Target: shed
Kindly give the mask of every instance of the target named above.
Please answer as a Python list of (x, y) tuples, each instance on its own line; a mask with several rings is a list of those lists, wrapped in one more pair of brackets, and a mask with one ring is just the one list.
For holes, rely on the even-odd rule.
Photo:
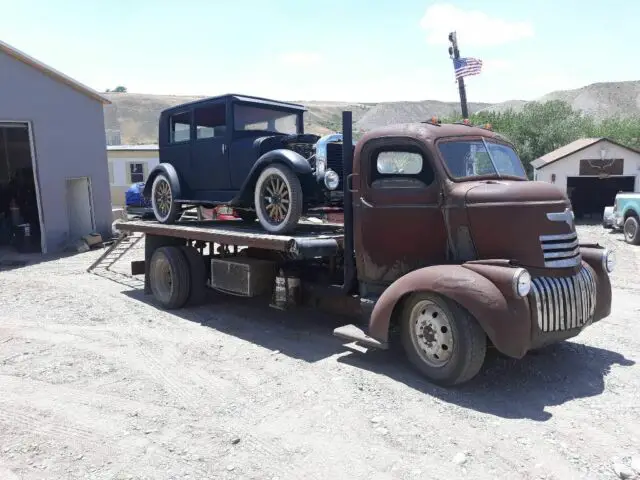
[(114, 207), (122, 207), (125, 203), (125, 192), (133, 183), (146, 182), (149, 173), (159, 162), (159, 153), (157, 144), (149, 144), (147, 145), (111, 145), (107, 146), (109, 172), (109, 179), (111, 191), (111, 199)]
[(582, 138), (557, 149), (531, 162), (534, 169), (534, 179), (555, 184), (570, 197), (576, 216), (602, 214), (605, 206), (613, 205), (616, 193), (623, 191), (638, 191), (640, 187), (639, 177), (640, 169), (640, 151), (608, 138)]
[[(0, 40), (0, 245), (24, 246), (27, 242), (43, 253), (61, 251), (70, 243), (95, 230), (104, 236), (110, 233), (112, 216), (107, 161), (103, 105), (111, 102), (97, 92)], [(30, 242), (20, 240), (26, 235)]]

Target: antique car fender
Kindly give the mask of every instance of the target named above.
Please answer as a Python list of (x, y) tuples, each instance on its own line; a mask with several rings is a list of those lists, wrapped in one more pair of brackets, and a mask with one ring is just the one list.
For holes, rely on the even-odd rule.
[(164, 173), (168, 178), (171, 184), (171, 188), (175, 199), (181, 199), (181, 189), (179, 177), (173, 165), (166, 163), (160, 163), (151, 171), (146, 181), (142, 196), (147, 199), (150, 198), (152, 185), (154, 180), (159, 173)]
[[(296, 175), (311, 175), (313, 171), (308, 161), (295, 151), (287, 149), (276, 149), (267, 152), (260, 156), (253, 166), (249, 174), (245, 180), (240, 190), (240, 193), (232, 203), (235, 204), (250, 203), (253, 197), (253, 190), (260, 174), (264, 168), (275, 163), (279, 163), (289, 166)], [(310, 182), (300, 181), (305, 195)]]
[(597, 291), (596, 298), (596, 304), (593, 321), (596, 322), (610, 315), (611, 311), (612, 297), (612, 291), (609, 274), (606, 270), (603, 260), (603, 256), (607, 250), (598, 244), (592, 244), (580, 243), (580, 251), (582, 260), (590, 266), (594, 271), (596, 275), (596, 287)]
[(458, 303), (476, 319), (496, 348), (506, 355), (516, 358), (522, 358), (529, 349), (531, 336), (531, 315), (527, 298), (516, 298), (512, 291), (512, 280), (517, 268), (509, 266), (471, 262), (460, 265), (444, 265), (430, 266), (415, 270), (399, 278), (384, 291), (375, 304), (370, 317), (368, 335), (382, 342), (387, 342), (390, 323), (395, 315), (399, 314), (403, 300), (414, 292), (426, 291), (439, 294)]

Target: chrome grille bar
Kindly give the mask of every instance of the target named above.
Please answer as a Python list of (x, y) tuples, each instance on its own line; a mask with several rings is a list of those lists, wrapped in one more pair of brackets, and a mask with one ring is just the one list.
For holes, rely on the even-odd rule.
[(543, 255), (545, 268), (561, 268), (574, 267), (580, 265), (581, 258), (578, 238), (576, 232), (567, 234), (549, 235), (541, 235), (539, 238)]
[(563, 331), (582, 327), (591, 320), (595, 310), (597, 289), (596, 288), (595, 274), (590, 267), (584, 266), (576, 275), (569, 277), (537, 277), (532, 280), (532, 296), (535, 303), (538, 326), (541, 331), (546, 332)]

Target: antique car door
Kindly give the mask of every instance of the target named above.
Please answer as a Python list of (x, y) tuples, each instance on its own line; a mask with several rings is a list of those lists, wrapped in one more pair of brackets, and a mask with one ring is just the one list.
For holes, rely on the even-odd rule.
[(198, 197), (214, 200), (225, 200), (217, 197), (213, 191), (230, 190), (230, 182), (228, 138), (230, 134), (227, 130), (227, 103), (224, 99), (208, 104), (194, 106), (194, 127), (191, 152), (192, 189), (199, 192)]
[(361, 149), (358, 162), (354, 166), (353, 194), (354, 218), (354, 234), (358, 280), (370, 292), (379, 291), (397, 278), (417, 268), (442, 262), (446, 259), (447, 237), (442, 212), (439, 204), (440, 184), (429, 153), (420, 142), (409, 137), (381, 137), (368, 140)]

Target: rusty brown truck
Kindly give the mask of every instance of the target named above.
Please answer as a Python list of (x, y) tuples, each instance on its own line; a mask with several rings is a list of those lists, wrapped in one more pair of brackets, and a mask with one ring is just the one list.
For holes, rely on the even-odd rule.
[(435, 118), (423, 123), (395, 125), (370, 131), (353, 145), (350, 112), (344, 112), (342, 137), (344, 224), (301, 222), (293, 233), (285, 235), (268, 234), (254, 221), (178, 222), (170, 226), (153, 222), (122, 222), (117, 226), (122, 232), (145, 232), (145, 261), (132, 262), (133, 274), (145, 274), (145, 290), (166, 308), (179, 308), (201, 300), (208, 287), (238, 295), (264, 297), (269, 305), (284, 308), (299, 306), (338, 308), (354, 316), (352, 323), (334, 330), (336, 337), (374, 349), (388, 349), (391, 327), (398, 326), (399, 339), (411, 363), (430, 381), (447, 386), (468, 381), (480, 371), (489, 345), (510, 357), (521, 358), (531, 350), (578, 335), (584, 329), (608, 316), (611, 310), (611, 287), (609, 277), (614, 265), (613, 253), (598, 245), (579, 243), (568, 198), (555, 185), (529, 180), (512, 144), (490, 129), (467, 124), (442, 124)]

